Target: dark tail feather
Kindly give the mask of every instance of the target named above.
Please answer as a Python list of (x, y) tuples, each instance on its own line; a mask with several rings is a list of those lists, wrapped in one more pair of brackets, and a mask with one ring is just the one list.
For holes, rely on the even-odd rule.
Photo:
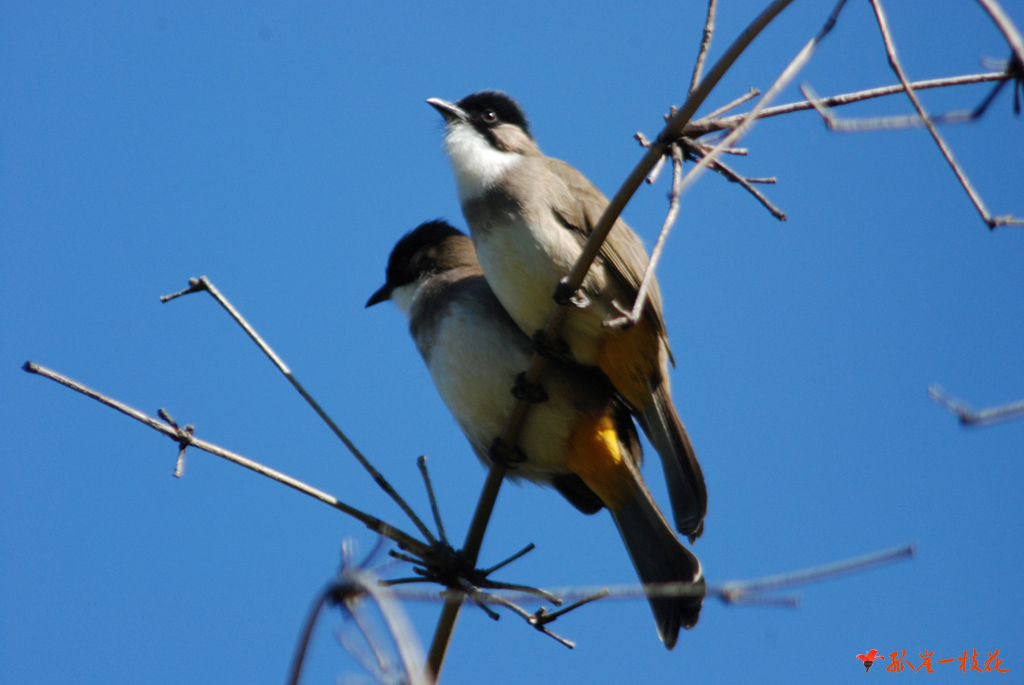
[(637, 416), (643, 430), (661, 458), (670, 497), (676, 529), (689, 537), (691, 543), (702, 534), (707, 507), (707, 493), (703, 474), (685, 429), (675, 410), (666, 383), (662, 384), (653, 394), (653, 399), (647, 410)]
[(612, 516), (643, 584), (687, 583), (680, 596), (648, 596), (657, 624), (659, 636), (668, 649), (673, 649), (681, 626), (690, 629), (697, 623), (705, 593), (705, 584), (699, 560), (676, 536), (639, 477), (637, 495), (628, 501), (617, 511), (612, 511)]

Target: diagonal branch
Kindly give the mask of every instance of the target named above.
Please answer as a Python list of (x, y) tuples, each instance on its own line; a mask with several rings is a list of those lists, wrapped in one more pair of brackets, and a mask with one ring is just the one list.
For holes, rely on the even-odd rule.
[(622, 316), (606, 321), (602, 324), (609, 328), (624, 327), (634, 325), (639, 321), (652, 279), (648, 277), (660, 259), (669, 231), (677, 218), (679, 210), (681, 189), (682, 185), (683, 153), (680, 144), (676, 143), (670, 146), (673, 168), (673, 181), (669, 196), (669, 208), (657, 241), (654, 247), (631, 310), (622, 312)]
[(1024, 38), (1000, 5), (997, 0), (976, 0), (993, 20), (1006, 39), (1018, 64), (1024, 65)]
[(392, 539), (401, 547), (422, 556), (431, 555), (431, 548), (408, 534), (375, 517), (342, 502), (331, 495), (264, 465), (196, 437), (192, 433), (164, 423), (123, 403), (108, 397), (50, 369), (28, 361), (23, 366), (23, 370), (50, 379), (113, 408), (182, 444), (186, 444), (237, 464), (279, 482), (314, 498), (360, 521), (371, 530)]
[(989, 212), (982, 199), (956, 161), (950, 149), (929, 117), (906, 77), (898, 58), (884, 11), (879, 0), (870, 0), (882, 37), (890, 65), (900, 81), (909, 99), (962, 186), (967, 193), (979, 214), (990, 229), (1007, 225), (1024, 225), (1024, 219), (1017, 219), (1011, 215), (994, 216)]
[[(1006, 81), (1009, 77), (1005, 71), (996, 71), (977, 74), (923, 80), (910, 83), (911, 88), (916, 91), (929, 89), (998, 81)], [(818, 99), (817, 104), (826, 107), (835, 107), (904, 92), (902, 83)], [(687, 126), (685, 134), (696, 136), (721, 130), (734, 128), (750, 113), (744, 113), (716, 119), (713, 113)], [(761, 119), (814, 109), (814, 103), (809, 100), (785, 104), (763, 109), (756, 118)]]
[[(804, 83), (800, 88), (801, 92), (820, 116), (829, 130), (835, 132), (858, 132), (915, 128), (925, 126), (925, 122), (918, 115), (900, 115), (851, 119), (841, 118), (832, 113), (810, 85)], [(933, 124), (959, 124), (972, 122), (979, 118), (991, 102), (992, 98), (1007, 81), (1001, 81), (984, 102), (973, 110), (965, 110), (945, 113), (929, 117)]]
[[(818, 44), (824, 39), (834, 26), (840, 12), (845, 5), (846, 0), (839, 0), (823, 26), (783, 71), (773, 84), (738, 126), (734, 128), (713, 148), (706, 153), (678, 184), (674, 183), (673, 192), (681, 194), (699, 178), (703, 171), (717, 161), (718, 156), (725, 150), (731, 149), (736, 141), (750, 130), (760, 111), (769, 103), (786, 87), (809, 60)], [(655, 249), (646, 268), (632, 309), (626, 317), (620, 317), (605, 322), (606, 326), (616, 326), (635, 324), (639, 319), (646, 301), (646, 292), (653, 277), (661, 254), (659, 248), (664, 242), (674, 223), (674, 218), (670, 209), (671, 222), (666, 221), (659, 235)]]
[(958, 417), (961, 424), (966, 426), (979, 425), (987, 425), (1017, 418), (1024, 416), (1024, 400), (1013, 402), (1007, 404), (980, 410), (975, 410), (965, 402), (949, 395), (938, 384), (933, 384), (928, 389), (929, 398)]
[(190, 293), (206, 291), (221, 305), (279, 370), (339, 439), (384, 492), (390, 496), (431, 544), (437, 543), (430, 530), (381, 473), (377, 470), (299, 382), (285, 363), (270, 347), (238, 311), (220, 292), (206, 276), (189, 279), (190, 288), (160, 298), (164, 303)]

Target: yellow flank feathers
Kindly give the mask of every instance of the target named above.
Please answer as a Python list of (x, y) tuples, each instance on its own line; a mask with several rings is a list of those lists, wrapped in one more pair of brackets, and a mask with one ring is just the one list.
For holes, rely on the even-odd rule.
[(566, 453), (565, 463), (569, 470), (581, 477), (586, 484), (604, 503), (611, 511), (618, 511), (622, 505), (636, 494), (636, 485), (630, 467), (624, 460), (630, 458), (621, 451), (614, 419), (610, 414), (597, 417), (589, 417), (580, 422), (572, 434)]
[(637, 411), (642, 412), (646, 410), (651, 400), (651, 383), (659, 369), (659, 352), (660, 342), (658, 334), (648, 315), (644, 315), (637, 324), (627, 329), (612, 332), (605, 337), (598, 352), (598, 366), (608, 377), (616, 389)]

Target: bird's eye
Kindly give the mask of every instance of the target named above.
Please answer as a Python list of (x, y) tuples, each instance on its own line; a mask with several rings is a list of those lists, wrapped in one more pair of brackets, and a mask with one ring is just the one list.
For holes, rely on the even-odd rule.
[(481, 115), (482, 119), (486, 123), (494, 123), (498, 118), (493, 109), (488, 109), (483, 111)]

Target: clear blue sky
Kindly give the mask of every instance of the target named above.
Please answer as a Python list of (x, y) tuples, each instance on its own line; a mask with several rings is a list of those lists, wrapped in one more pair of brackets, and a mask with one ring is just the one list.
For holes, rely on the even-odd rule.
[[(0, 514), (0, 669), (9, 683), (282, 682), (307, 604), (336, 568), (343, 539), (371, 548), (375, 537), (356, 522), (293, 491), (200, 452), (191, 452), (184, 480), (171, 478), (177, 446), (115, 412), (18, 368), (27, 358), (45, 364), (153, 414), (161, 406), (203, 437), (296, 476), (405, 528), (411, 527), (227, 316), (205, 295), (162, 304), (156, 299), (204, 273), (245, 313), (337, 421), (422, 513), (428, 510), (413, 460), (427, 454), (450, 533), (461, 540), (485, 475), (437, 395), (394, 306), (363, 310), (397, 237), (425, 219), (445, 217), (462, 226), (437, 114), (423, 100), (500, 87), (522, 101), (543, 151), (572, 162), (610, 195), (641, 156), (633, 132), (657, 133), (663, 112), (683, 99), (702, 25), (704, 2), (671, 2), (619, 8), (582, 3), (137, 3), (6, 3), (0, 11), (0, 429), (4, 435)], [(677, 366), (672, 387), (707, 476), (710, 504), (705, 535), (695, 546), (711, 582), (786, 572), (913, 541), (917, 560), (806, 588), (800, 610), (731, 608), (709, 600), (698, 626), (669, 653), (660, 645), (645, 601), (599, 603), (557, 622), (555, 629), (580, 644), (570, 652), (507, 615), (496, 624), (472, 608), (460, 618), (444, 673), (444, 682), (862, 682), (859, 652), (932, 651), (937, 659), (999, 650), (1014, 682), (1024, 674), (1024, 514), (1017, 495), (1024, 478), (1024, 421), (968, 431), (925, 397), (934, 380), (980, 407), (1024, 398), (1024, 232), (986, 230), (926, 134), (919, 130), (840, 137), (806, 114), (761, 123), (746, 141), (752, 156), (731, 161), (744, 173), (780, 179), (766, 191), (791, 218), (780, 224), (736, 186), (706, 175), (685, 199), (660, 275)], [(634, 582), (633, 570), (607, 515), (584, 518), (552, 492), (527, 486), (504, 488), (481, 557), (488, 566), (533, 541), (539, 548), (500, 574), (506, 580), (555, 586)], [(1004, 42), (973, 2), (889, 3), (890, 20), (912, 79), (979, 72), (979, 57), (1006, 58)], [(980, 124), (945, 130), (955, 151), (994, 212), (1024, 214), (1024, 121), (1013, 117), (1008, 89)], [(828, 94), (893, 83), (867, 3), (854, 2), (801, 79)], [(765, 32), (707, 103), (707, 112), (754, 86), (765, 88), (823, 21), (831, 4), (803, 0)], [(307, 682), (331, 682), (355, 664), (334, 642), (334, 615), (316, 635)], [(651, 245), (666, 208), (666, 180), (633, 200), (625, 217)], [(712, 60), (765, 3), (723, 0)], [(935, 110), (976, 104), (989, 86), (922, 96)], [(429, 641), (439, 606), (409, 604), (415, 628)], [(849, 114), (908, 113), (904, 99), (851, 108)], [(658, 468), (644, 470), (659, 501), (667, 501)], [(928, 681), (959, 682), (964, 676), (945, 664)], [(1004, 3), (1020, 25), (1024, 6)]]

